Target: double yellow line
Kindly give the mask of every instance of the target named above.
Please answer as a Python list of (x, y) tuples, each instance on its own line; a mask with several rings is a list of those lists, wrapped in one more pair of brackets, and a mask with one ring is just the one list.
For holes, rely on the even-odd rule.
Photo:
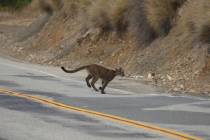
[(202, 139), (197, 137), (186, 134), (172, 130), (164, 128), (162, 128), (149, 124), (143, 123), (141, 122), (128, 119), (112, 115), (98, 112), (90, 110), (80, 108), (68, 105), (55, 101), (47, 99), (22, 93), (20, 93), (6, 89), (0, 88), (0, 94), (1, 94), (18, 97), (26, 99), (40, 103), (54, 107), (60, 109), (64, 110), (73, 111), (87, 115), (93, 116), (107, 120), (134, 127), (147, 130), (150, 131), (155, 132), (168, 137), (173, 138), (180, 140), (202, 140)]

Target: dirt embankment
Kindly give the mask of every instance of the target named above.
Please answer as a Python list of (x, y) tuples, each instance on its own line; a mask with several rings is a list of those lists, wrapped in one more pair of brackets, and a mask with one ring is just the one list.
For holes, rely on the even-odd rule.
[[(182, 91), (196, 93), (209, 94), (210, 90), (210, 1), (206, 0), (135, 0), (103, 0), (99, 1), (95, 0), (63, 0), (59, 4), (57, 0), (51, 0), (44, 2), (42, 9), (48, 10), (48, 14), (42, 15), (26, 28), (22, 30), (12, 32), (18, 32), (18, 35), (10, 34), (6, 36), (3, 32), (1, 36), (5, 43), (1, 43), (4, 48), (13, 51), (12, 56), (32, 62), (54, 65), (65, 65), (73, 68), (82, 65), (92, 63), (98, 63), (110, 67), (115, 67), (120, 66), (124, 67), (127, 74), (136, 78), (141, 77), (140, 75), (144, 75), (147, 79), (150, 74), (149, 79), (156, 85), (165, 87), (172, 91)], [(26, 10), (35, 9), (38, 4), (34, 3)]]

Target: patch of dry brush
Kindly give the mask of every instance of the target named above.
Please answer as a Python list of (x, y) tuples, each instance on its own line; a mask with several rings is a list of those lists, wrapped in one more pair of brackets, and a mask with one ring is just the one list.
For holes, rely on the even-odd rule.
[(184, 4), (185, 0), (145, 0), (145, 4), (144, 6), (146, 13), (146, 15), (148, 22), (150, 25), (155, 31), (158, 36), (163, 36), (167, 35), (170, 30), (173, 26), (173, 23), (177, 14), (177, 10)]

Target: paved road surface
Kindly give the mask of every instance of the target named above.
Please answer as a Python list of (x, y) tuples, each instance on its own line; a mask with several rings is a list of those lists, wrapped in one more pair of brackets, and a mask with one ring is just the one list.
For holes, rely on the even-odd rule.
[[(114, 80), (110, 88), (107, 89), (107, 95), (102, 95), (87, 88), (85, 82), (80, 80), (84, 75), (81, 73), (73, 75), (65, 74), (58, 68), (40, 66), (20, 63), (0, 58), (0, 87), (23, 93), (29, 95), (33, 95), (40, 98), (55, 100), (68, 105), (96, 111), (151, 124), (157, 126), (178, 131), (180, 132), (210, 140), (210, 100), (207, 98), (202, 98), (186, 96), (170, 96), (147, 86), (137, 83), (120, 79)], [(41, 104), (33, 101), (18, 97), (6, 95), (0, 93), (0, 140), (22, 140), (26, 139), (35, 140), (64, 140), (75, 139), (75, 140), (90, 139), (138, 139), (155, 140), (174, 139), (166, 135), (151, 131), (137, 128), (103, 119), (89, 115), (85, 115), (77, 112), (58, 109), (45, 104)], [(125, 86), (127, 82), (131, 86)], [(131, 88), (133, 84), (136, 88)]]

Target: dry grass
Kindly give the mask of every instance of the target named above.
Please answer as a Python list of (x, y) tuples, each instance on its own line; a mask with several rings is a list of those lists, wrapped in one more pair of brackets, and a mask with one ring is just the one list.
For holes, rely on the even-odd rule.
[(124, 18), (125, 18), (126, 11), (128, 6), (128, 0), (117, 0), (113, 1), (109, 0), (100, 0), (102, 1), (98, 1), (92, 2), (92, 3), (87, 11), (87, 16), (89, 19), (91, 26), (98, 28), (101, 28), (103, 32), (104, 31), (115, 30), (115, 31), (120, 32), (126, 28), (125, 22)]
[(113, 4), (111, 6), (111, 10), (109, 14), (112, 26), (118, 31), (116, 32), (124, 32), (126, 30), (127, 26), (127, 22), (125, 21), (126, 13), (128, 9), (128, 2), (130, 1), (126, 0), (115, 0)]
[(101, 31), (115, 31), (121, 35), (126, 33), (130, 35), (141, 44), (147, 44), (154, 40), (156, 36), (164, 36), (169, 32), (173, 25), (172, 23), (177, 13), (177, 9), (181, 7), (186, 0), (134, 0), (130, 1), (126, 0), (114, 0), (116, 1), (108, 0), (92, 1), (90, 6), (89, 4), (86, 13), (87, 13), (88, 21), (85, 17), (86, 22), (89, 21), (89, 26), (101, 29)]
[[(53, 5), (53, 10), (57, 9), (60, 16), (67, 17), (68, 19), (72, 19), (72, 17), (78, 18), (80, 21), (80, 26), (87, 28), (98, 28), (102, 32), (116, 32), (119, 37), (126, 35), (138, 42), (138, 46), (143, 46), (147, 45), (160, 36), (162, 37), (167, 35), (171, 29), (178, 25), (180, 30), (186, 31), (190, 31), (197, 34), (201, 40), (208, 40), (203, 37), (208, 35), (208, 25), (206, 20), (209, 15), (208, 9), (210, 9), (209, 5), (209, 1), (205, 0), (200, 0), (199, 2), (196, 0), (113, 0), (61, 0), (44, 0)], [(61, 12), (59, 12), (59, 8), (61, 8)], [(59, 5), (56, 8), (55, 5)], [(46, 9), (49, 7), (43, 7)]]
[(140, 46), (148, 45), (150, 43), (156, 38), (155, 32), (154, 31), (150, 26), (147, 19), (144, 9), (144, 1), (142, 0), (134, 0), (130, 3), (129, 4), (129, 8), (128, 12), (127, 19), (129, 22), (129, 29), (128, 27), (129, 34), (131, 34), (133, 38), (137, 41), (137, 45)]
[(171, 28), (172, 28), (174, 19), (175, 19), (177, 13), (177, 9), (180, 8), (185, 1), (183, 0), (145, 0), (145, 6), (144, 6), (146, 14), (147, 19), (150, 25), (155, 31), (159, 36), (163, 36), (167, 35)]
[(206, 23), (208, 24), (202, 26), (199, 36), (200, 41), (204, 43), (209, 43), (210, 45), (210, 23)]
[(89, 22), (90, 20), (89, 25), (92, 27), (100, 28), (102, 32), (103, 31), (113, 31), (117, 33), (117, 34), (121, 36), (125, 34), (130, 36), (140, 43), (140, 44), (144, 44), (150, 42), (154, 39), (154, 35), (155, 36), (153, 31), (148, 24), (143, 8), (143, 0), (134, 0), (130, 1), (126, 0), (114, 0), (116, 1), (108, 0), (102, 0), (100, 1), (96, 1), (92, 3), (87, 12), (89, 14), (87, 15)]
[(200, 1), (194, 0), (188, 0), (182, 9), (182, 10), (179, 15), (180, 17), (177, 23), (179, 27), (180, 32), (189, 32), (193, 35), (195, 35), (195, 39), (199, 40), (203, 42), (208, 42), (210, 37), (210, 1), (204, 0), (198, 0)]
[(102, 1), (97, 1), (92, 3), (87, 12), (88, 16), (88, 18), (90, 26), (94, 27), (95, 28), (99, 28), (103, 31), (106, 31), (110, 29), (111, 28), (111, 24), (109, 15), (109, 11), (106, 9), (110, 9), (110, 5), (111, 6), (109, 2), (108, 1), (100, 0)]

